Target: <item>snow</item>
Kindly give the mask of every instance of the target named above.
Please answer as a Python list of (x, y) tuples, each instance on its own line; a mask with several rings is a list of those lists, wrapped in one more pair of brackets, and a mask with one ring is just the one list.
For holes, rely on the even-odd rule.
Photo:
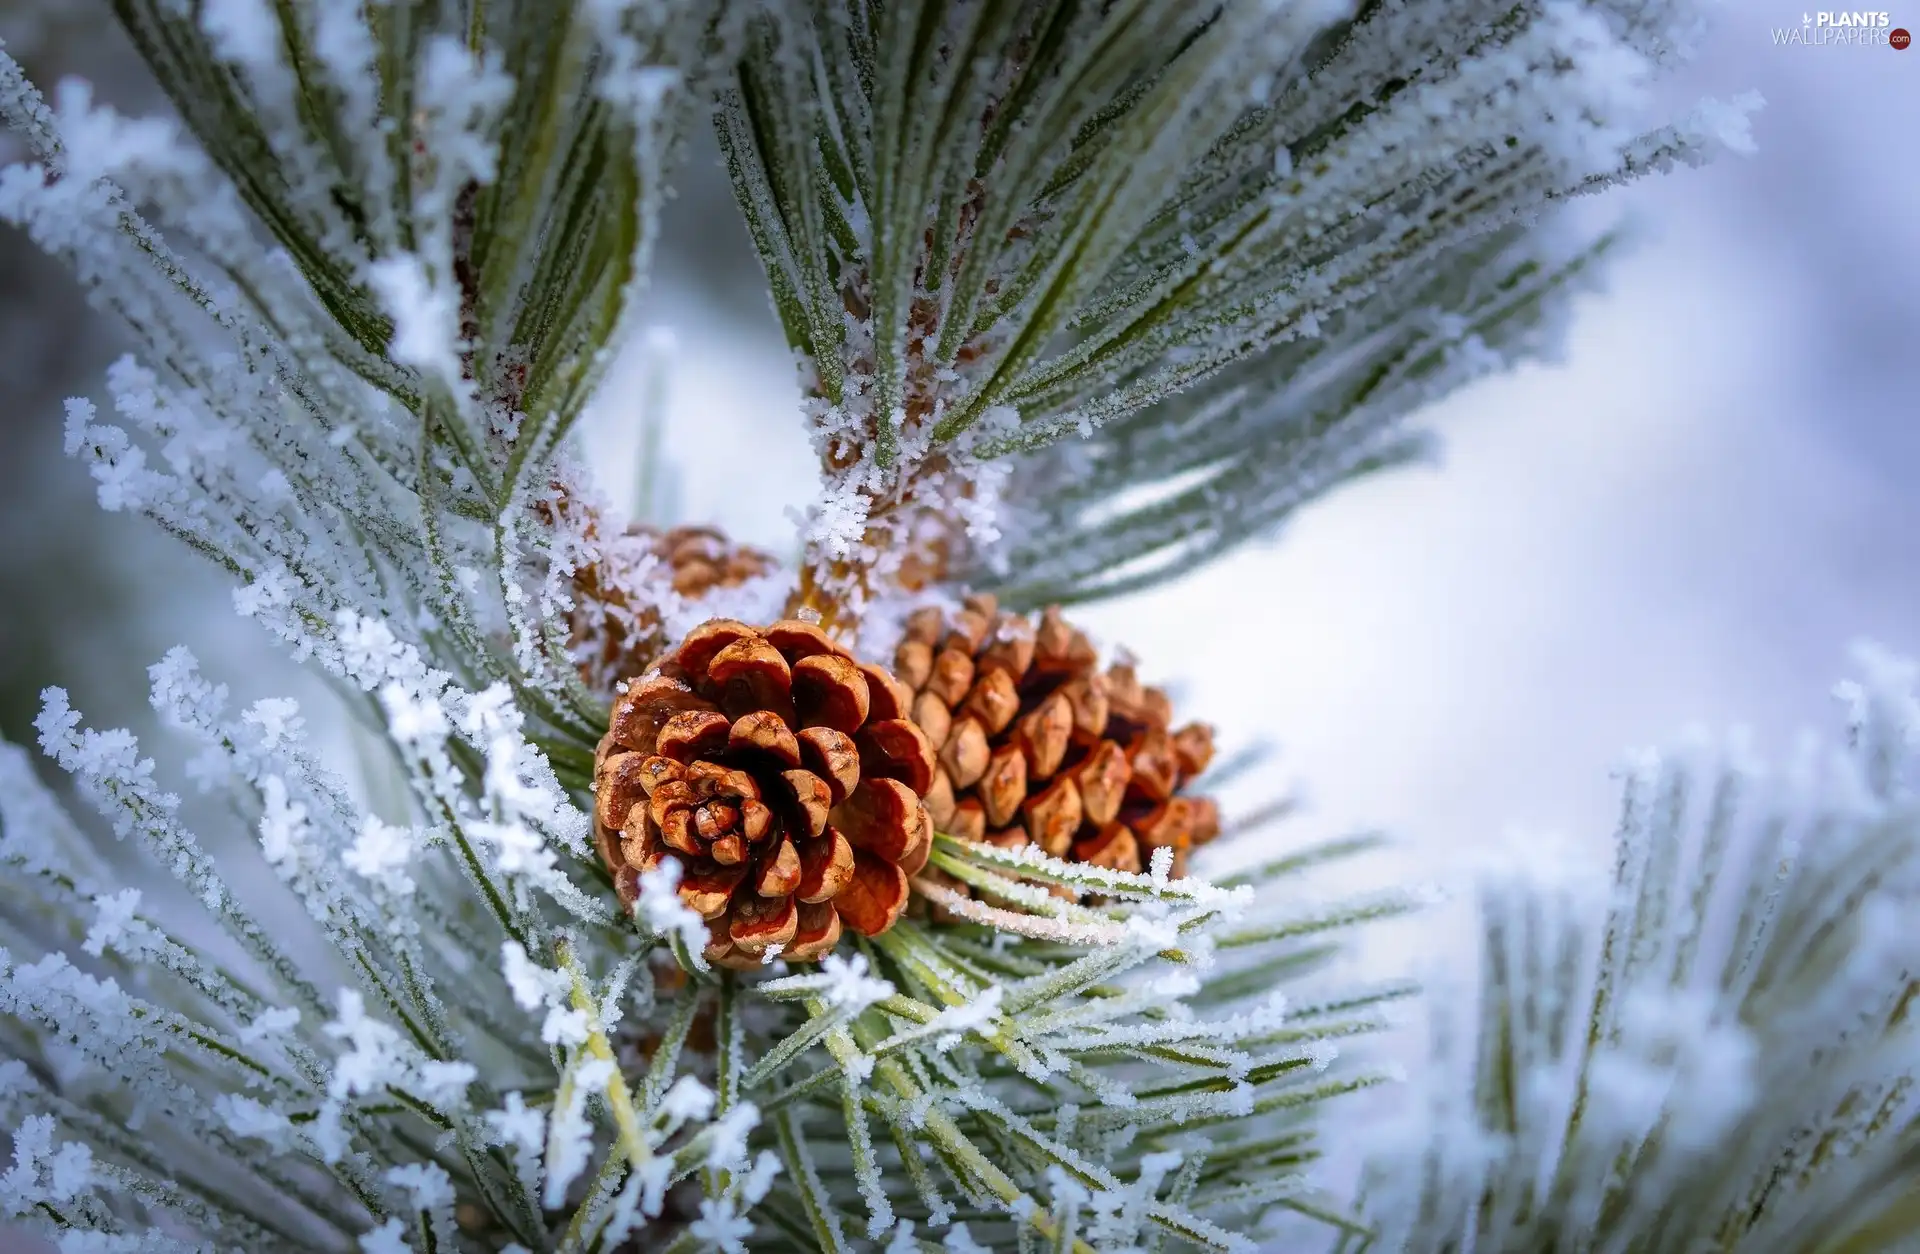
[(687, 1228), (690, 1234), (729, 1254), (744, 1254), (746, 1247), (744, 1242), (752, 1234), (753, 1226), (750, 1220), (738, 1214), (725, 1202), (708, 1199), (701, 1202), (699, 1217)]
[(277, 21), (265, 0), (208, 0), (201, 9), (200, 26), (207, 35), (216, 54), (229, 61), (257, 69), (271, 68), (279, 65), (280, 33)]
[(527, 1108), (522, 1095), (518, 1091), (507, 1094), (502, 1110), (486, 1112), (486, 1120), (499, 1142), (524, 1152), (537, 1152), (544, 1136), (545, 1112), (538, 1108)]
[(895, 991), (891, 983), (871, 974), (866, 957), (857, 953), (847, 957), (834, 953), (826, 956), (821, 962), (820, 971), (822, 990), (829, 1003), (850, 1017), (872, 1005), (893, 995)]
[(428, 1211), (450, 1206), (454, 1203), (454, 1194), (449, 1176), (443, 1169), (433, 1164), (407, 1164), (390, 1168), (383, 1177), (388, 1184), (404, 1190), (409, 1196), (412, 1207), (417, 1210)]
[(660, 1112), (671, 1122), (703, 1121), (710, 1117), (717, 1097), (706, 1085), (693, 1076), (681, 1076), (661, 1098)]
[(520, 943), (512, 939), (502, 942), (503, 973), (516, 1003), (523, 1009), (534, 1010), (562, 1001), (570, 988), (564, 973), (545, 968), (533, 963)]
[(285, 698), (266, 698), (253, 704), (242, 716), (242, 722), (257, 730), (259, 737), (258, 751), (270, 753), (281, 747), (282, 742), (295, 742), (301, 739), (304, 721), (299, 714), (298, 702)]
[(325, 1036), (346, 1041), (347, 1049), (336, 1059), (330, 1092), (339, 1098), (375, 1092), (391, 1080), (398, 1080), (403, 1070), (400, 1036), (395, 1029), (366, 1015), (363, 996), (356, 990), (344, 989), (338, 993), (338, 1018), (322, 1026)]
[(55, 1148), (55, 1122), (47, 1116), (32, 1116), (12, 1129), (13, 1166), (0, 1177), (0, 1204), (10, 1216), (26, 1215), (44, 1203), (64, 1204), (93, 1187), (91, 1154), (85, 1145), (71, 1142)]
[(985, 1033), (999, 1014), (1005, 989), (998, 985), (990, 985), (969, 1001), (944, 1010), (928, 1027), (938, 1032), (935, 1048), (948, 1053), (957, 1046), (967, 1033)]
[(367, 280), (395, 327), (388, 351), (395, 362), (415, 368), (456, 393), (465, 390), (459, 352), (460, 327), (459, 294), (452, 287), (432, 277), (423, 259), (411, 253), (382, 258), (368, 267)]
[(712, 1125), (712, 1140), (705, 1160), (710, 1167), (726, 1169), (744, 1162), (748, 1145), (747, 1136), (759, 1125), (760, 1117), (757, 1107), (749, 1101), (735, 1106), (722, 1114), (718, 1122)]
[(1728, 101), (1709, 99), (1701, 101), (1682, 124), (1682, 130), (1718, 145), (1733, 153), (1750, 156), (1758, 151), (1758, 146), (1751, 132), (1752, 118), (1765, 104), (1760, 93), (1748, 91)]
[(141, 894), (139, 890), (130, 888), (111, 895), (98, 895), (93, 899), (97, 914), (82, 946), (83, 951), (98, 958), (110, 947), (130, 957), (138, 958), (143, 951), (153, 943), (153, 934), (136, 920), (135, 915), (140, 906)]
[(278, 1153), (288, 1153), (294, 1146), (293, 1126), (285, 1115), (249, 1097), (235, 1094), (223, 1094), (215, 1101), (215, 1110), (226, 1128), (238, 1138), (261, 1140)]
[(973, 1240), (965, 1224), (955, 1224), (943, 1238), (942, 1245), (948, 1254), (988, 1254), (987, 1249)]
[(238, 1037), (241, 1042), (249, 1045), (287, 1033), (297, 1026), (301, 1018), (300, 1010), (290, 1007), (277, 1007), (262, 1011), (251, 1023), (240, 1029)]
[(363, 1235), (359, 1243), (362, 1254), (413, 1254), (412, 1247), (405, 1238), (406, 1228), (398, 1219), (390, 1219), (375, 1229)]
[(684, 869), (677, 859), (669, 858), (639, 876), (639, 894), (635, 907), (635, 919), (657, 936), (677, 936), (690, 954), (702, 955), (708, 939), (707, 923), (680, 898), (677, 887)]
[(615, 1072), (614, 1063), (592, 1058), (573, 1066), (565, 1089), (566, 1101), (549, 1114), (543, 1204), (549, 1209), (558, 1209), (563, 1203), (568, 1189), (586, 1168), (595, 1150), (594, 1128), (586, 1113), (589, 1095), (598, 1091)]
[(497, 148), (490, 134), (500, 114), (512, 100), (514, 82), (505, 72), (499, 51), (489, 49), (483, 59), (476, 59), (461, 40), (437, 34), (427, 39), (419, 72), (419, 104), (434, 121), (433, 158), (449, 167), (447, 182), (458, 183), (463, 175), (483, 185), (493, 183), (497, 170)]
[(380, 884), (396, 895), (405, 896), (415, 891), (415, 881), (404, 872), (413, 856), (420, 837), (411, 829), (385, 823), (376, 816), (367, 814), (353, 843), (343, 854), (344, 864), (357, 875)]
[(310, 830), (307, 822), (308, 812), (304, 804), (290, 800), (286, 782), (277, 775), (266, 779), (263, 813), (259, 825), (260, 844), (263, 855), (271, 866), (287, 875), (293, 875), (306, 854), (306, 848), (310, 842)]

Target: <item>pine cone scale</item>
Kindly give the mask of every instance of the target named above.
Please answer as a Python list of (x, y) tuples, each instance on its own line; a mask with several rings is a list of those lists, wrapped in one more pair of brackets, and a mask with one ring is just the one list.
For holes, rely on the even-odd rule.
[(796, 931), (791, 941), (782, 952), (788, 962), (816, 961), (836, 948), (842, 935), (842, 925), (838, 911), (832, 904), (808, 903), (803, 901), (797, 908)]
[(976, 786), (983, 803), (988, 824), (995, 827), (1003, 827), (1010, 823), (1027, 796), (1028, 784), (1027, 758), (1018, 744), (1004, 744), (991, 751), (986, 768)]
[(879, 721), (908, 718), (913, 698), (913, 692), (883, 668), (870, 664), (863, 664), (860, 669), (868, 682), (870, 698), (869, 719)]
[(953, 717), (949, 708), (930, 692), (921, 692), (914, 699), (911, 709), (911, 720), (923, 729), (936, 753), (944, 747), (950, 735), (953, 724)]
[(1104, 741), (1075, 769), (1073, 775), (1082, 799), (1086, 820), (1097, 826), (1104, 826), (1113, 821), (1119, 811), (1132, 778), (1132, 766), (1121, 746), (1111, 741)]
[(735, 896), (728, 915), (728, 934), (733, 946), (752, 954), (758, 954), (777, 944), (783, 949), (794, 940), (798, 926), (797, 906), (791, 897), (783, 896), (775, 899), (744, 894)]
[(772, 710), (757, 710), (739, 718), (728, 728), (728, 748), (735, 754), (758, 753), (776, 760), (784, 767), (795, 768), (802, 766), (798, 737)]
[(878, 935), (889, 929), (905, 910), (909, 891), (907, 875), (899, 866), (863, 849), (855, 849), (852, 875), (833, 903), (844, 924), (865, 935)]
[(871, 687), (858, 665), (846, 656), (818, 653), (805, 658), (794, 668), (792, 687), (802, 726), (823, 727), (850, 735), (860, 730), (871, 714)]
[(830, 902), (845, 886), (853, 873), (854, 853), (852, 845), (835, 829), (829, 827), (821, 837), (800, 842), (797, 855), (800, 866), (800, 877), (794, 891), (803, 904), (816, 905)]
[(615, 705), (610, 734), (613, 744), (650, 756), (657, 752), (658, 737), (662, 728), (675, 714), (692, 711), (712, 712), (716, 707), (678, 681), (657, 676), (641, 681), (641, 692), (630, 691)]
[(960, 719), (952, 725), (939, 755), (939, 763), (946, 772), (953, 787), (957, 790), (972, 788), (985, 774), (990, 763), (991, 752), (984, 726), (969, 716)]
[(871, 724), (863, 730), (857, 743), (859, 769), (868, 776), (892, 778), (904, 783), (916, 794), (924, 797), (932, 786), (936, 766), (934, 750), (929, 738), (919, 726), (907, 719), (890, 719)]
[(783, 836), (768, 857), (764, 859), (754, 884), (755, 893), (764, 898), (792, 896), (801, 884), (801, 868), (798, 853), (792, 840)]
[(938, 826), (945, 827), (951, 820), (955, 809), (956, 799), (952, 783), (944, 768), (936, 767), (930, 789), (925, 795), (924, 800), (932, 820)]
[(831, 787), (813, 772), (802, 769), (780, 771), (780, 776), (788, 787), (792, 808), (787, 829), (800, 832), (809, 837), (819, 837), (825, 829), (832, 806)]
[(796, 738), (801, 754), (801, 764), (829, 785), (832, 804), (842, 803), (857, 785), (863, 768), (862, 758), (853, 740), (844, 733), (829, 727), (816, 726), (803, 729)]
[(918, 811), (923, 804), (903, 782), (885, 778), (867, 778), (836, 811), (837, 828), (856, 851), (867, 851), (897, 863), (918, 838)]

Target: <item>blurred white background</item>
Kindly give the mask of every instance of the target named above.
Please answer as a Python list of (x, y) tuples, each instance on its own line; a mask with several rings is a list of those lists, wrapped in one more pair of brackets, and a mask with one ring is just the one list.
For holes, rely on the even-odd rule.
[[(1920, 49), (1776, 46), (1770, 31), (1802, 19), (1784, 0), (1732, 0), (1704, 54), (1673, 87), (1676, 98), (1759, 89), (1769, 102), (1754, 124), (1759, 153), (1633, 187), (1616, 200), (1644, 223), (1641, 242), (1613, 271), (1608, 290), (1581, 302), (1566, 360), (1478, 386), (1426, 416), (1447, 438), (1445, 463), (1355, 487), (1308, 511), (1279, 539), (1165, 589), (1086, 613), (1105, 641), (1128, 643), (1151, 675), (1183, 682), (1189, 709), (1219, 725), (1228, 744), (1272, 736), (1311, 804), (1299, 834), (1383, 824), (1403, 838), (1403, 873), (1445, 876), (1515, 830), (1602, 850), (1614, 817), (1610, 767), (1626, 748), (1668, 740), (1687, 724), (1751, 724), (1763, 749), (1784, 752), (1797, 728), (1837, 726), (1828, 692), (1857, 636), (1920, 652), (1920, 424), (1914, 389), (1920, 358)], [(283, 663), (230, 609), (220, 583), (127, 520), (98, 515), (82, 470), (58, 457), (59, 396), (92, 387), (113, 346), (52, 268), (31, 261), (21, 240), (0, 235), (0, 529), (0, 728), (26, 736), (36, 687), (59, 681), (101, 722), (143, 722), (146, 666), (176, 639), (191, 642), (245, 698), (286, 689)], [(711, 151), (704, 149), (671, 218), (649, 321), (672, 331), (669, 439), (689, 520), (722, 520), (746, 540), (785, 551), (812, 481), (785, 357)], [(586, 433), (615, 493), (631, 480), (641, 371), (637, 356), (611, 380)], [(42, 69), (91, 69), (109, 100), (149, 104), (120, 50), (69, 31), (44, 47)], [(1920, 4), (1892, 20), (1920, 30)]]

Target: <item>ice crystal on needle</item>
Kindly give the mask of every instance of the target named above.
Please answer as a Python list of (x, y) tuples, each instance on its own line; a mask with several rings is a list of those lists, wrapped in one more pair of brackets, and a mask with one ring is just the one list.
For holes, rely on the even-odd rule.
[[(1436, 1066), (1417, 1136), (1377, 1155), (1361, 1207), (1318, 1176), (1324, 1112), (1388, 1078), (1362, 1047), (1411, 987), (1334, 978), (1342, 932), (1420, 904), (1404, 893), (1325, 901), (1301, 877), (1368, 840), (1286, 850), (1216, 883), (1205, 859), (1281, 811), (1168, 819), (1175, 784), (1208, 796), (1237, 769), (1202, 732), (1111, 712), (1165, 701), (1077, 640), (1067, 671), (1021, 663), (1022, 633), (968, 634), (990, 580), (1016, 611), (1143, 586), (1226, 550), (1334, 484), (1407, 455), (1404, 415), (1468, 378), (1549, 346), (1572, 289), (1606, 248), (1556, 213), (1565, 198), (1747, 142), (1748, 99), (1662, 118), (1650, 85), (1695, 40), (1689, 3), (1606, 0), (960, 2), (115, 0), (114, 12), (173, 106), (167, 118), (125, 118), (75, 82), (42, 95), (0, 54), (0, 110), (25, 156), (0, 172), (0, 219), (63, 261), (130, 338), (97, 394), (67, 402), (64, 439), (107, 509), (142, 515), (226, 572), (236, 610), (329, 680), (335, 699), (240, 698), (178, 648), (147, 672), (162, 741), (94, 726), (51, 686), (35, 727), (51, 789), (23, 749), (0, 745), (0, 1209), (65, 1251), (609, 1254), (624, 1250), (1240, 1250), (1285, 1220), (1406, 1249), (1805, 1250), (1836, 1216), (1890, 1231), (1913, 1129), (1903, 1012), (1910, 713), (1884, 660), (1854, 697), (1855, 763), (1798, 825), (1691, 815), (1679, 775), (1635, 782), (1618, 893), (1594, 917), (1509, 885), (1488, 896), (1486, 1021), (1500, 1029), (1517, 1093)], [(801, 375), (824, 486), (804, 522), (799, 569), (682, 520), (612, 511), (571, 431), (629, 331), (686, 126), (710, 116)], [(827, 847), (893, 841), (883, 925), (715, 950), (701, 880), (776, 812)], [(877, 821), (864, 805), (933, 788), (935, 754), (998, 773), (939, 822)], [(670, 643), (750, 636), (763, 623), (784, 646), (705, 666), (697, 695), (662, 665)], [(605, 848), (647, 848), (654, 824), (688, 857), (606, 868)], [(733, 907), (748, 922), (791, 887), (778, 860)], [(607, 745), (662, 794), (606, 791)], [(337, 762), (327, 732), (348, 721), (371, 752)], [(1602, 1033), (1583, 1050), (1564, 1016), (1590, 1003)]]

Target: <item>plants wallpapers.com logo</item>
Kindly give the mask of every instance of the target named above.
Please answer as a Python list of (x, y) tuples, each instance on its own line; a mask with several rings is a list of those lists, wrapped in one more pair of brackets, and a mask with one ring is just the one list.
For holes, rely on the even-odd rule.
[(1911, 46), (1911, 35), (1907, 29), (1893, 25), (1891, 14), (1885, 11), (1820, 11), (1803, 13), (1802, 23), (1797, 27), (1777, 27), (1772, 30), (1773, 43), (1780, 46), (1886, 46), (1902, 52)]

